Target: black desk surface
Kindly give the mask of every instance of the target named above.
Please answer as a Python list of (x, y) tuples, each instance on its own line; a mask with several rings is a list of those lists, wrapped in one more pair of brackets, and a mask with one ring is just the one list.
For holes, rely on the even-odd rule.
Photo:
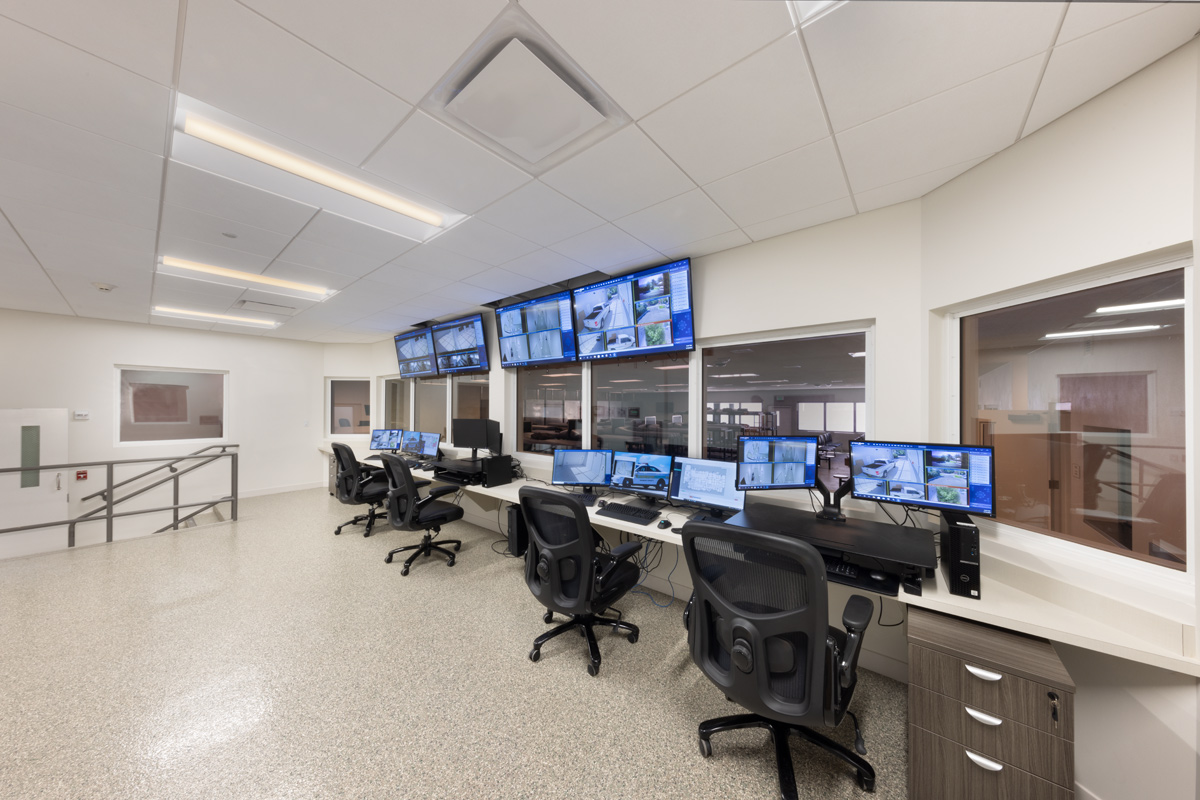
[(745, 528), (794, 535), (821, 549), (843, 553), (852, 559), (856, 555), (866, 559), (891, 562), (918, 567), (935, 568), (937, 563), (933, 532), (927, 530), (849, 518), (844, 522), (834, 522), (817, 518), (814, 512), (763, 503), (747, 503), (743, 511), (726, 520), (727, 524)]

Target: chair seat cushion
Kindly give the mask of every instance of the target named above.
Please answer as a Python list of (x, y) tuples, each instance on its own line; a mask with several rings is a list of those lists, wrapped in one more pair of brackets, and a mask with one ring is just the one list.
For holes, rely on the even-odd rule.
[[(638, 583), (639, 569), (636, 564), (627, 561), (617, 565), (609, 575), (603, 586), (599, 587), (593, 601), (593, 606), (597, 608), (606, 608), (616, 601)], [(598, 569), (602, 570), (606, 566), (603, 557)]]
[(449, 502), (433, 500), (420, 507), (415, 523), (421, 526), (445, 523), (463, 518), (463, 509), (459, 506)]

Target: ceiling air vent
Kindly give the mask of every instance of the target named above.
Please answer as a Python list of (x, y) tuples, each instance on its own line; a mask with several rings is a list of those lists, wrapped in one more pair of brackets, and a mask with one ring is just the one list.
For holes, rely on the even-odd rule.
[(257, 301), (239, 300), (234, 305), (235, 307), (243, 310), (275, 314), (286, 316), (291, 316), (297, 314), (297, 309), (293, 307), (270, 303), (266, 303)]

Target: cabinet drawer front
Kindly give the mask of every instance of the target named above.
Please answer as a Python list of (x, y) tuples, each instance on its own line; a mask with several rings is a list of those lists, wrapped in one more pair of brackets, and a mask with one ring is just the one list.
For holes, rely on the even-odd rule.
[(993, 761), (960, 744), (953, 742), (910, 724), (909, 796), (910, 800), (1011, 800), (1074, 800), (1074, 791), (1043, 780), (1013, 766)]
[[(910, 683), (959, 700), (978, 710), (1008, 718), (1071, 741), (1073, 737), (1073, 695), (1044, 685), (940, 652), (909, 644)], [(1050, 697), (1057, 698), (1057, 721), (1053, 713), (1055, 704)]]
[(998, 715), (987, 714), (953, 698), (916, 686), (909, 686), (909, 719), (911, 723), (990, 758), (1006, 763), (1067, 788), (1073, 788), (1073, 748), (1070, 742)]

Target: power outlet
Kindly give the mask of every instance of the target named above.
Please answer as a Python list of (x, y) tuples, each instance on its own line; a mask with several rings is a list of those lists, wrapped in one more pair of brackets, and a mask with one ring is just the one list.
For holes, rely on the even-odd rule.
[(76, 410), (78, 411), (74, 411), (73, 416), (74, 420), (79, 421), (86, 421), (90, 420), (90, 411), (80, 411)]

